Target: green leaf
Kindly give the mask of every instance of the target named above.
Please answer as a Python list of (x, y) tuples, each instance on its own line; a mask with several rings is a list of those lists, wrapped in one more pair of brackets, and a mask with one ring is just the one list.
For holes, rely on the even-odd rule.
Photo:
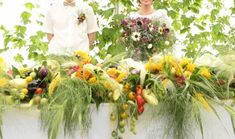
[(12, 66), (13, 76), (20, 75), (20, 73), (18, 69), (16, 67)]
[(235, 14), (235, 8), (231, 8), (232, 14)]
[(173, 21), (172, 26), (173, 26), (175, 30), (180, 30), (181, 28), (181, 24), (178, 22), (177, 21)]
[(35, 6), (30, 2), (28, 2), (24, 4), (27, 9), (32, 10)]
[(122, 52), (125, 52), (126, 47), (123, 45), (111, 45), (110, 47), (109, 45), (108, 51), (107, 49), (108, 54), (114, 55), (118, 54)]
[(176, 19), (178, 18), (178, 13), (176, 11), (172, 10), (171, 10), (167, 12), (169, 13), (168, 14), (171, 18)]
[(14, 56), (14, 60), (17, 62), (18, 62), (22, 63), (24, 60), (24, 59), (21, 54), (16, 54), (18, 55)]
[(186, 27), (190, 26), (190, 24), (194, 21), (194, 17), (186, 17), (184, 14), (181, 18), (182, 25)]
[(198, 7), (191, 7), (191, 11), (197, 14), (199, 14), (199, 10)]
[(109, 9), (104, 12), (103, 12), (102, 16), (106, 19), (108, 19), (112, 16), (114, 12), (114, 8), (111, 8)]
[(32, 15), (32, 14), (26, 11), (25, 11), (21, 13), (21, 21), (25, 24), (31, 23), (30, 18)]
[(204, 27), (200, 25), (195, 23), (194, 25), (200, 29), (201, 30), (205, 30), (205, 28)]

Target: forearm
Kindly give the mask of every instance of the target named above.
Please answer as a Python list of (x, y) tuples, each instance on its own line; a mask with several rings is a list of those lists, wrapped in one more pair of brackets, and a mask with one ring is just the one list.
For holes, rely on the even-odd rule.
[(47, 38), (50, 43), (51, 40), (54, 36), (54, 34), (47, 33)]
[(91, 47), (94, 43), (96, 39), (96, 33), (94, 31), (93, 33), (89, 33), (88, 35), (89, 41), (89, 46)]

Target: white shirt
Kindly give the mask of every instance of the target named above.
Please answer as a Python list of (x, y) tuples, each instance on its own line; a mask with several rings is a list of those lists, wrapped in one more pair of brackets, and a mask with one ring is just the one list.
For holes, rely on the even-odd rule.
[(148, 18), (152, 20), (156, 20), (162, 23), (165, 23), (167, 27), (170, 27), (170, 19), (167, 15), (167, 11), (163, 9), (157, 9), (159, 10), (155, 10), (152, 14), (144, 15), (142, 15), (137, 12), (133, 12), (129, 14), (131, 15), (129, 17), (134, 19), (139, 18)]
[[(53, 4), (51, 8), (47, 13), (45, 19), (44, 27), (43, 28), (46, 33), (54, 34), (54, 36), (50, 42), (49, 45), (48, 52), (49, 54), (64, 55), (72, 55), (74, 51), (78, 50), (89, 51), (89, 44), (88, 33), (92, 33), (98, 31), (97, 20), (95, 16), (92, 8), (86, 4), (78, 0), (74, 1), (76, 2), (76, 6), (73, 7), (69, 6), (64, 6), (63, 4), (64, 0), (59, 0)], [(81, 23), (80, 24), (77, 18), (81, 15), (79, 14), (81, 14), (85, 14), (85, 20)]]

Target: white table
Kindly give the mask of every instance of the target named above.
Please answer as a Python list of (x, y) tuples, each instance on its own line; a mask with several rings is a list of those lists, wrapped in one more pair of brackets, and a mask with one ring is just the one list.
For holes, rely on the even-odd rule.
[[(40, 127), (39, 114), (39, 110), (34, 109), (28, 110), (11, 109), (4, 112), (3, 119), (3, 124), (2, 128), (3, 134), (4, 139), (47, 139), (47, 135)], [(85, 137), (81, 137), (78, 130), (73, 137), (64, 137), (62, 131), (61, 132), (58, 139), (111, 139), (111, 134), (112, 130), (116, 127), (114, 122), (110, 121), (110, 114), (112, 111), (112, 105), (108, 104), (103, 104), (97, 112), (95, 108), (96, 107), (92, 107), (92, 126), (90, 130), (89, 129), (89, 134)], [(229, 114), (221, 107), (216, 107), (216, 109), (221, 118), (221, 121), (217, 119), (217, 117), (211, 112), (204, 111), (202, 114), (203, 118), (204, 136), (205, 139), (235, 139)], [(153, 132), (151, 130), (154, 125), (155, 129), (154, 132), (158, 135), (155, 139), (161, 139), (164, 132), (164, 121), (156, 121), (154, 122), (149, 120), (149, 116), (150, 108), (145, 111), (145, 113), (139, 117), (141, 118), (137, 122), (137, 135), (134, 135), (126, 129), (124, 136), (123, 134), (124, 139), (147, 139), (149, 134)], [(198, 129), (193, 131), (193, 136), (197, 139), (201, 139), (200, 131)]]

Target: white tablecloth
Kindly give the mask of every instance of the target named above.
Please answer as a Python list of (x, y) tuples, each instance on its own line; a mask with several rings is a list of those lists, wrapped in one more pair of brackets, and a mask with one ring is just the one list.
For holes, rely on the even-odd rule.
[[(2, 128), (3, 134), (4, 139), (47, 139), (47, 135), (40, 127), (39, 114), (39, 110), (34, 109), (28, 110), (11, 109), (4, 112), (3, 119), (3, 124)], [(78, 130), (73, 137), (63, 137), (62, 129), (58, 139), (111, 139), (111, 133), (116, 126), (114, 122), (110, 121), (110, 114), (113, 108), (111, 104), (103, 104), (97, 112), (94, 106), (92, 109), (92, 126), (90, 130), (89, 129), (89, 134), (85, 137), (81, 137)], [(202, 113), (203, 119), (204, 135), (204, 139), (235, 139), (229, 114), (224, 109), (220, 107), (216, 107), (217, 112), (220, 116), (221, 120), (220, 120), (211, 112), (206, 111)], [(144, 114), (140, 116), (140, 118), (137, 122), (137, 135), (133, 135), (126, 127), (126, 131), (123, 135), (123, 139), (148, 139), (150, 134), (153, 132), (151, 127), (155, 127), (154, 132), (158, 135), (155, 139), (161, 139), (164, 132), (164, 121), (156, 121), (154, 122), (149, 120), (149, 110), (147, 109)], [(201, 135), (199, 130), (193, 130), (193, 136), (197, 139), (202, 139)], [(150, 139), (154, 139), (151, 136)]]

